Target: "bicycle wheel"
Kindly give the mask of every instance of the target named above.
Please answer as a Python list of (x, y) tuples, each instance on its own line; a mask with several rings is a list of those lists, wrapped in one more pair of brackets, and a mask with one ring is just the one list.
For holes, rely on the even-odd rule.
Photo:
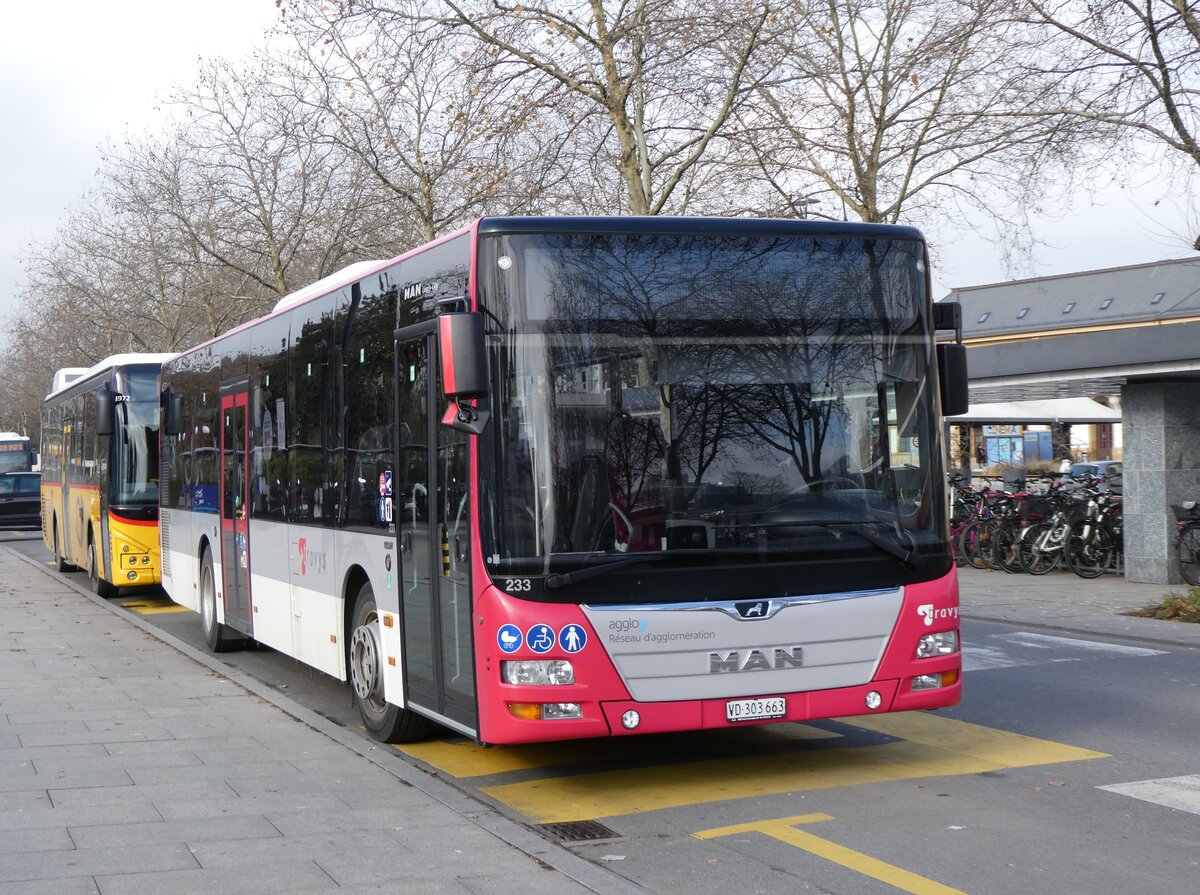
[(974, 568), (985, 569), (991, 565), (992, 557), (992, 537), (995, 527), (991, 520), (977, 520), (970, 523), (959, 533), (957, 545), (958, 553), (968, 565)]
[(1177, 540), (1176, 548), (1181, 569), (1184, 579), (1189, 585), (1200, 586), (1200, 524), (1193, 523), (1184, 527)]
[(1097, 578), (1109, 570), (1115, 562), (1117, 551), (1117, 544), (1115, 535), (1108, 525), (1092, 523), (1074, 525), (1069, 533), (1065, 553), (1066, 565), (1078, 576), (1087, 579)]
[(1061, 545), (1049, 544), (1054, 526), (1049, 522), (1039, 522), (1024, 531), (1017, 542), (1016, 551), (1019, 557), (1020, 568), (1033, 575), (1046, 574), (1058, 565), (1062, 553)]
[(961, 518), (950, 519), (950, 545), (953, 559), (955, 566), (961, 566), (965, 564), (965, 558), (962, 551), (962, 544), (961, 535), (967, 524), (966, 520)]
[(1002, 569), (1008, 572), (1015, 572), (1020, 571), (1019, 558), (1016, 553), (1015, 546), (1018, 530), (1013, 522), (1005, 521), (992, 534), (990, 540), (990, 567), (994, 569)]

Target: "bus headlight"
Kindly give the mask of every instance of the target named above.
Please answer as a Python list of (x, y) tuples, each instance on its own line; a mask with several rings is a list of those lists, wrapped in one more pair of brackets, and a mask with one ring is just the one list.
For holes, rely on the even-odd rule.
[(570, 685), (575, 683), (573, 668), (570, 661), (557, 659), (555, 660), (510, 660), (501, 662), (501, 674), (503, 682), (516, 685)]
[(958, 650), (958, 631), (949, 631), (924, 635), (919, 639), (916, 654), (917, 658), (927, 658), (952, 654)]

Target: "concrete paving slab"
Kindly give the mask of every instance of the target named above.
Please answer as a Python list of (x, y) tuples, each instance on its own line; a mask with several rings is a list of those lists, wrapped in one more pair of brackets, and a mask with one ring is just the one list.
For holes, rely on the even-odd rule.
[[(0, 855), (0, 882), (18, 882), (80, 876), (93, 876), (124, 873), (153, 875), (157, 872), (193, 869), (199, 866), (185, 845), (179, 844), (141, 846), (127, 844), (121, 849), (74, 849), (68, 852), (27, 852), (16, 854)], [(160, 892), (171, 891), (163, 887)]]
[(301, 888), (316, 892), (328, 892), (337, 890), (336, 883), (317, 865), (309, 861), (290, 861), (281, 863), (225, 868), (198, 868), (167, 872), (151, 870), (145, 872), (99, 875), (97, 879), (102, 895), (213, 895), (217, 893), (252, 893), (293, 892)]
[(71, 828), (70, 833), (79, 849), (119, 849), (131, 842), (147, 845), (182, 843), (191, 849), (195, 843), (215, 840), (280, 838), (281, 832), (262, 816), (220, 816), (174, 821), (161, 820), (156, 822)]
[(50, 829), (20, 830), (9, 830), (0, 837), (0, 855), (52, 851), (74, 850), (76, 846), (67, 828), (52, 828)]
[(0, 882), (0, 895), (101, 895), (98, 885), (92, 876), (71, 877), (9, 883)]
[(207, 782), (173, 784), (107, 787), (89, 787), (73, 789), (49, 789), (49, 796), (54, 806), (59, 809), (130, 805), (142, 805), (157, 808), (161, 805), (200, 799), (215, 800), (223, 794), (227, 800), (235, 800), (239, 797), (232, 789)]
[[(0, 836), (16, 830), (63, 828), (120, 823), (133, 823), (160, 820), (161, 816), (151, 803), (135, 803), (134, 804), (37, 808), (0, 811)], [(6, 794), (5, 804), (9, 798)]]

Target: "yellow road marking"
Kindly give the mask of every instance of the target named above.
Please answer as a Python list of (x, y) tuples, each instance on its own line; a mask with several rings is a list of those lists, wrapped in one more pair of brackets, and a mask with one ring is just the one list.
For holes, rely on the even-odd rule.
[[(641, 737), (596, 739), (482, 748), (472, 741), (415, 743), (394, 748), (459, 778), (493, 775), (513, 771), (605, 760), (617, 760), (664, 754), (679, 754), (695, 748), (696, 734), (666, 734)], [(796, 724), (710, 731), (703, 734), (709, 747), (720, 746), (723, 741), (732, 749), (802, 741), (840, 738), (841, 734), (805, 725)]]
[(540, 823), (588, 820), (717, 801), (887, 781), (971, 774), (1013, 768), (1108, 757), (1106, 754), (932, 715), (914, 714), (842, 719), (847, 723), (902, 737), (904, 741), (871, 746), (771, 753), (736, 760), (720, 759), (602, 772), (484, 787), (482, 791)]
[(834, 820), (831, 816), (824, 814), (810, 814), (710, 829), (692, 834), (700, 839), (710, 839), (752, 832), (760, 832), (825, 859), (914, 895), (965, 895), (959, 890), (951, 888), (911, 872), (803, 831), (797, 830), (794, 825)]
[(178, 612), (190, 612), (189, 608), (176, 604), (168, 599), (148, 599), (144, 600), (121, 601), (120, 605), (124, 608), (129, 609), (143, 615), (148, 615)]

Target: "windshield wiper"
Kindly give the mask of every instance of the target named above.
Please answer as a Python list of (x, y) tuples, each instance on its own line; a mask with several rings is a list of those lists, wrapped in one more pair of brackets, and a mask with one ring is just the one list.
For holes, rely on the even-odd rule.
[(895, 541), (882, 537), (867, 526), (875, 524), (875, 520), (869, 518), (848, 520), (830, 519), (802, 519), (761, 522), (757, 523), (760, 527), (800, 527), (809, 526), (822, 528), (833, 532), (846, 531), (857, 535), (872, 545), (914, 569), (922, 569), (925, 565), (925, 559), (914, 551)]
[(661, 553), (630, 554), (610, 561), (587, 566), (565, 573), (552, 573), (546, 576), (544, 583), (546, 590), (552, 591), (577, 582), (600, 576), (624, 567), (644, 562), (654, 563), (662, 561), (666, 555)]

